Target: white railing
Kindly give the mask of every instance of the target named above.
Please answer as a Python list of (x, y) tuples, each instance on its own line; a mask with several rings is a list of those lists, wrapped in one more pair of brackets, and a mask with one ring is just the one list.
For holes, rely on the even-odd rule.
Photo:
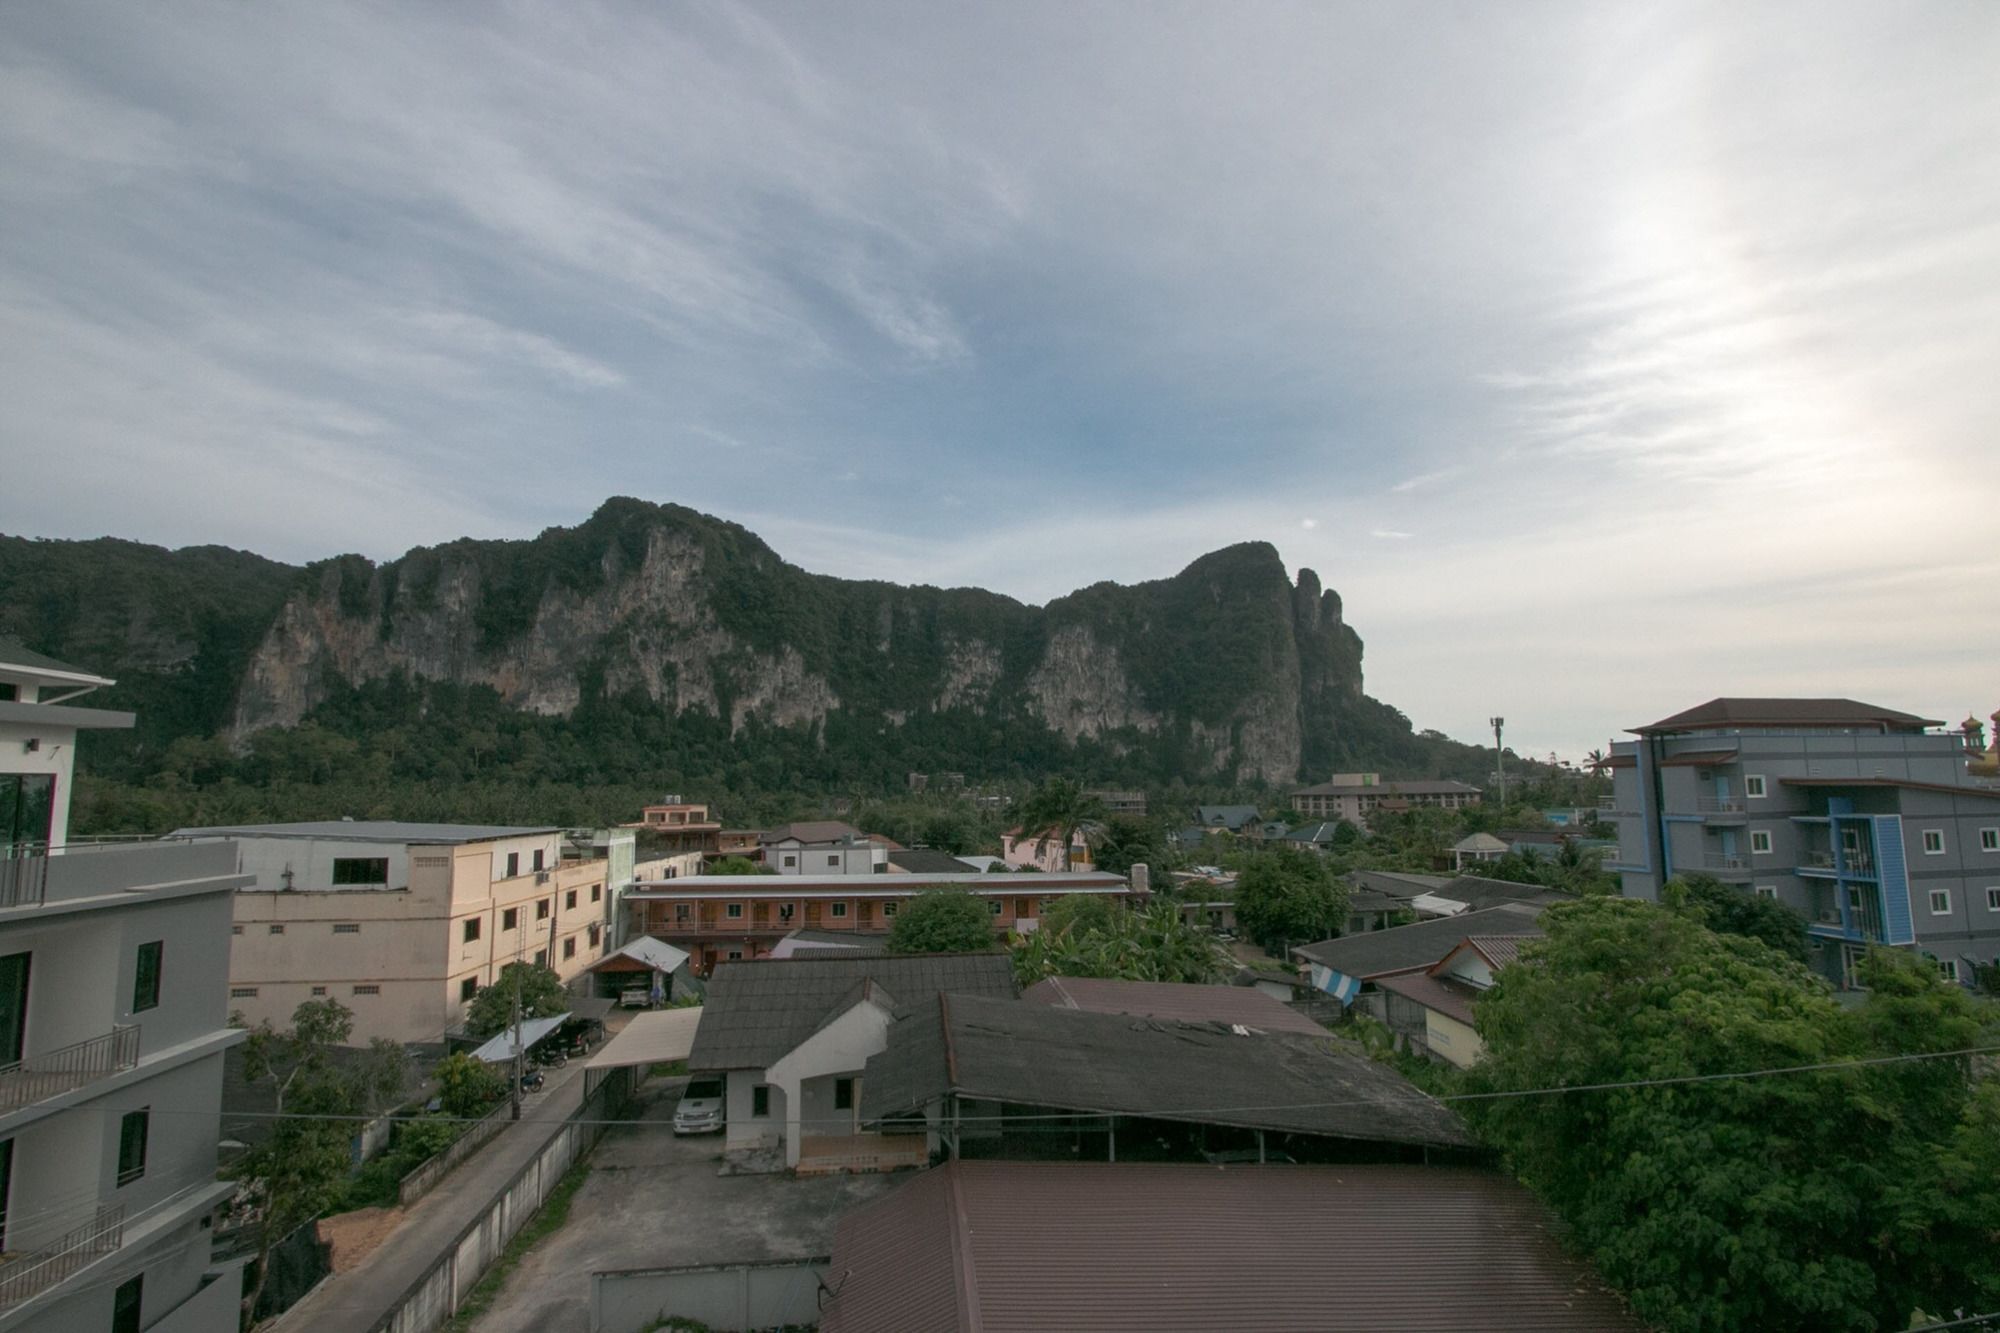
[(1741, 856), (1716, 854), (1704, 854), (1703, 865), (1705, 869), (1715, 871), (1744, 871), (1748, 869), (1747, 859)]
[(0, 1310), (21, 1303), (66, 1278), (100, 1256), (117, 1250), (122, 1243), (124, 1207), (116, 1204), (98, 1205), (89, 1219), (48, 1246), (25, 1255), (13, 1256), (0, 1273)]

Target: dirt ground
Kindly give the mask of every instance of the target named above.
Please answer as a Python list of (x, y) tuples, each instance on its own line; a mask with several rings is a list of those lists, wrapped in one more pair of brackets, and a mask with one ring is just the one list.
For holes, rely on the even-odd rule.
[(400, 1207), (392, 1208), (365, 1208), (323, 1219), (319, 1223), (320, 1238), (332, 1244), (331, 1263), (333, 1273), (349, 1272), (386, 1239), (402, 1221), (404, 1213)]

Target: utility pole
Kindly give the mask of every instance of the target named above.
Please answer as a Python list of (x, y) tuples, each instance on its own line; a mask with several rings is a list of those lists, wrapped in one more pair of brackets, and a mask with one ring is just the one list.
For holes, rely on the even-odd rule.
[(1499, 782), (1499, 803), (1503, 811), (1506, 803), (1506, 779), (1504, 763), (1504, 749), (1502, 745), (1502, 734), (1505, 718), (1498, 715), (1489, 719), (1495, 735), (1496, 759)]
[(518, 966), (515, 972), (513, 988), (512, 1021), (513, 1044), (512, 1077), (510, 1087), (510, 1119), (520, 1120), (521, 1104), (521, 1083), (523, 1075), (523, 1053), (521, 1045), (522, 1006), (521, 1001), (521, 972)]

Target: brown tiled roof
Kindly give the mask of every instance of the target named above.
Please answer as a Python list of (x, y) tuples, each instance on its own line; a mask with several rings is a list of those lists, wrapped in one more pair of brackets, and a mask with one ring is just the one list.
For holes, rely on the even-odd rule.
[(1025, 989), (1022, 999), (1090, 1012), (1242, 1025), (1258, 1031), (1325, 1036), (1326, 1028), (1260, 991), (1229, 986), (1082, 978), (1051, 977)]
[(1437, 1166), (1213, 1166), (1172, 1164), (955, 1161), (918, 1176), (890, 1195), (849, 1211), (837, 1225), (820, 1326), (823, 1333), (936, 1333), (946, 1330), (1004, 1333), (1072, 1329), (1277, 1333), (1281, 1330), (1538, 1330), (1547, 1333), (1640, 1333), (1641, 1327), (1587, 1267), (1564, 1255), (1547, 1215), (1527, 1191), (1499, 1173)]
[(1843, 698), (1739, 698), (1721, 697), (1648, 725), (1632, 728), (1639, 735), (1717, 727), (1848, 726), (1883, 726), (1901, 730), (1945, 725), (1942, 721)]
[(1689, 767), (1707, 767), (1731, 762), (1739, 758), (1739, 750), (1733, 749), (1685, 751), (1665, 756), (1660, 762), (1662, 767), (1684, 766)]
[(789, 824), (759, 833), (760, 842), (771, 843), (794, 837), (804, 843), (825, 843), (862, 838), (860, 831), (851, 825), (840, 821), (804, 821)]
[(1467, 984), (1426, 972), (1416, 972), (1381, 978), (1376, 983), (1380, 989), (1397, 993), (1427, 1008), (1432, 1009), (1469, 1026), (1474, 1023), (1473, 1002), (1479, 991)]
[(1522, 947), (1544, 937), (1538, 934), (1514, 934), (1510, 935), (1489, 935), (1469, 936), (1466, 942), (1479, 951), (1489, 964), (1496, 969), (1519, 961)]

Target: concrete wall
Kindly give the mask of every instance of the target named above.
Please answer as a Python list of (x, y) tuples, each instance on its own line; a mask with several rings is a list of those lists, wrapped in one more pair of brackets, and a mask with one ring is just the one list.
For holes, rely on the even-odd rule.
[[(53, 846), (67, 841), (68, 807), (73, 777), (76, 731), (73, 727), (62, 727), (31, 723), (0, 722), (0, 772), (54, 777), (55, 785), (51, 822), (47, 840)], [(39, 741), (38, 749), (31, 753), (24, 747), (29, 740)]]
[(783, 1142), (787, 1115), (787, 1101), (783, 1088), (773, 1086), (770, 1091), (769, 1114), (764, 1117), (753, 1117), (753, 1089), (766, 1082), (764, 1070), (734, 1070), (727, 1072), (725, 1106), (726, 1120), (725, 1145), (730, 1150), (772, 1145)]
[(1445, 1061), (1462, 1068), (1472, 1065), (1483, 1052), (1483, 1043), (1474, 1028), (1427, 1008), (1425, 1019), (1425, 1040), (1430, 1050)]
[(811, 1326), (818, 1323), (820, 1282), (829, 1260), (825, 1257), (753, 1264), (597, 1272), (591, 1278), (591, 1333), (641, 1333), (669, 1315), (694, 1320), (711, 1329), (733, 1333), (787, 1326)]

